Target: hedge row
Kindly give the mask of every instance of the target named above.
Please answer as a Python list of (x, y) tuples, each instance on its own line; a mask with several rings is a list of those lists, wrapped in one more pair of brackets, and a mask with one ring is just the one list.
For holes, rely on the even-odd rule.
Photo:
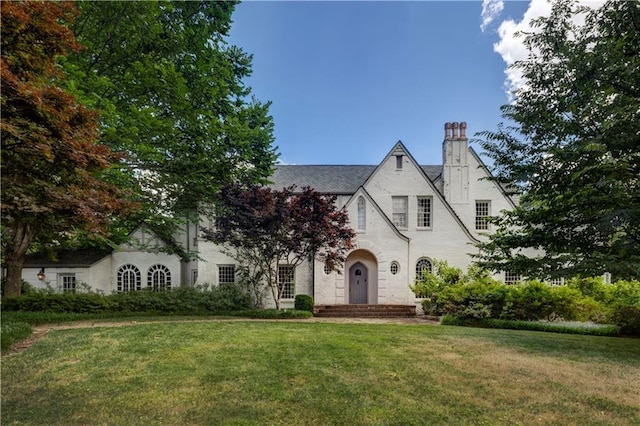
[(7, 298), (2, 301), (3, 311), (33, 311), (67, 313), (131, 312), (183, 313), (198, 312), (212, 312), (245, 310), (251, 308), (250, 297), (235, 286), (223, 286), (204, 291), (194, 288), (180, 288), (162, 292), (154, 292), (145, 290), (118, 294), (104, 295), (93, 293), (35, 293), (27, 294), (14, 298)]
[(493, 279), (481, 271), (472, 269), (468, 274), (463, 274), (459, 269), (449, 266), (444, 262), (436, 262), (436, 270), (434, 274), (428, 273), (411, 288), (417, 295), (426, 299), (421, 303), (425, 314), (444, 316), (448, 315), (462, 320), (487, 319), (518, 321), (554, 320), (579, 321), (617, 325), (623, 335), (640, 335), (640, 281), (620, 281), (613, 284), (605, 284), (601, 278), (577, 278), (567, 281), (565, 286), (554, 287), (539, 281), (530, 281), (515, 285), (507, 285)]

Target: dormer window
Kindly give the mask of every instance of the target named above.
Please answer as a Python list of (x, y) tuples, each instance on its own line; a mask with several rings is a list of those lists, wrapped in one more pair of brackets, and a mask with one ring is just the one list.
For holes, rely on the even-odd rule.
[(403, 168), (403, 155), (396, 155), (396, 167), (399, 171), (400, 170)]

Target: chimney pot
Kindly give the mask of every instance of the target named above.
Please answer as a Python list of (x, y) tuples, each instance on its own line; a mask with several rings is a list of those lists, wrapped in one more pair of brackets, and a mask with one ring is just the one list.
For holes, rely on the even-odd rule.
[(453, 122), (452, 125), (453, 133), (452, 138), (454, 139), (458, 139), (459, 135), (458, 134), (458, 126), (459, 128), (458, 122)]
[(446, 124), (445, 122), (445, 139), (450, 139), (451, 137), (451, 123), (447, 122)]
[(460, 138), (462, 139), (466, 139), (466, 133), (467, 123), (465, 122), (461, 122), (460, 125)]

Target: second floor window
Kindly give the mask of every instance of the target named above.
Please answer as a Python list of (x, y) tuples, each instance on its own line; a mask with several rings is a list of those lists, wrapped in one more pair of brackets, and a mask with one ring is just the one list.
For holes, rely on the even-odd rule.
[(395, 226), (399, 228), (407, 228), (407, 218), (408, 202), (406, 196), (393, 196), (392, 199), (392, 220)]
[(475, 228), (477, 230), (489, 230), (489, 222), (488, 222), (490, 211), (490, 201), (476, 201), (476, 205)]
[(363, 197), (359, 197), (357, 203), (357, 230), (360, 231), (364, 231), (366, 228), (366, 206), (365, 201)]
[(432, 201), (431, 197), (417, 197), (417, 226), (423, 228), (428, 228), (432, 226)]

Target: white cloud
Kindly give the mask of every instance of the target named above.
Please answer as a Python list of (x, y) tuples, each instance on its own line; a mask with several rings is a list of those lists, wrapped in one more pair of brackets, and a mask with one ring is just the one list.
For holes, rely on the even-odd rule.
[(481, 19), (482, 17), (481, 30), (484, 32), (489, 25), (498, 17), (504, 8), (504, 4), (502, 0), (483, 0), (482, 6), (482, 10)]
[[(551, 2), (547, 0), (531, 0), (528, 8), (519, 22), (512, 19), (505, 20), (501, 22), (498, 29), (498, 33), (500, 40), (494, 44), (494, 51), (501, 55), (507, 66), (505, 70), (506, 77), (504, 86), (508, 96), (512, 101), (514, 91), (524, 86), (526, 82), (520, 71), (510, 68), (512, 64), (519, 60), (523, 60), (527, 58), (529, 52), (524, 45), (522, 37), (516, 37), (516, 33), (521, 32), (531, 32), (533, 29), (530, 24), (532, 20), (541, 16), (549, 16), (552, 8)], [(592, 8), (598, 8), (604, 4), (604, 0), (579, 0), (578, 2), (586, 5)], [(584, 24), (584, 16), (581, 15), (576, 17), (575, 22), (579, 25)], [(483, 4), (483, 24), (484, 22), (484, 2)], [(485, 2), (490, 2), (490, 0), (485, 0)]]

